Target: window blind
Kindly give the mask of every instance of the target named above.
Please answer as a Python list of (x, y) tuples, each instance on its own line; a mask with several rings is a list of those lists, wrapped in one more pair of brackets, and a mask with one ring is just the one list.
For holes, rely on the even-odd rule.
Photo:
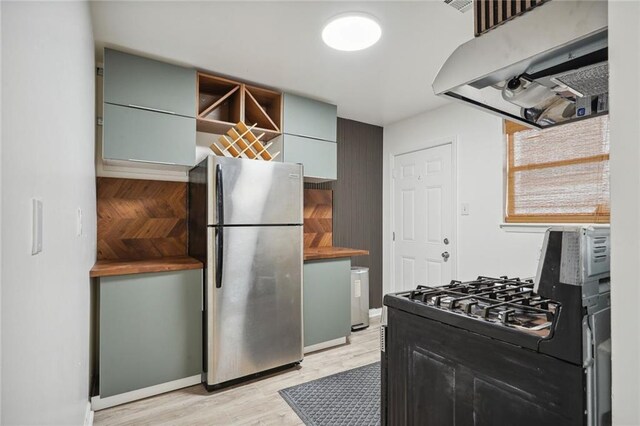
[(609, 159), (609, 123), (608, 116), (602, 116), (543, 130), (535, 130), (510, 122), (505, 122), (505, 131), (508, 145), (507, 156), (507, 179), (506, 222), (559, 223), (573, 222), (580, 223), (608, 223), (610, 218)]

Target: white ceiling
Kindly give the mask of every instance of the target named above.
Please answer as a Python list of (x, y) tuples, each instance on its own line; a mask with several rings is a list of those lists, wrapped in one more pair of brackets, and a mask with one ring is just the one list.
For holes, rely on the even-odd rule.
[[(441, 1), (419, 1), (409, 2), (387, 1), (349, 2), (345, 1), (319, 2), (304, 1), (286, 2), (261, 1), (257, 2), (202, 2), (173, 1), (169, 2), (97, 1), (91, 3), (94, 32), (99, 60), (104, 46), (115, 47), (241, 79), (337, 104), (339, 116), (378, 125), (385, 125), (441, 105), (447, 101), (434, 97), (430, 85), (443, 62), (456, 46), (473, 37), (472, 11), (462, 14)], [(380, 21), (383, 31), (382, 39), (374, 47), (358, 52), (339, 52), (324, 46), (320, 35), (323, 25), (333, 16), (346, 11), (360, 11), (372, 14)]]

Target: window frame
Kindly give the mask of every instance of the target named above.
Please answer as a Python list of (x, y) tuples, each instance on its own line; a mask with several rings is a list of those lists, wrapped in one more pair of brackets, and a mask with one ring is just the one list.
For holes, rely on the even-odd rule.
[(526, 126), (503, 119), (503, 132), (506, 137), (507, 150), (506, 155), (505, 178), (505, 199), (503, 219), (505, 224), (540, 224), (587, 223), (610, 224), (610, 210), (598, 210), (594, 213), (547, 214), (524, 215), (515, 213), (515, 189), (513, 183), (516, 172), (524, 170), (537, 170), (547, 168), (606, 161), (610, 159), (610, 154), (600, 154), (588, 157), (570, 159), (538, 164), (529, 164), (521, 166), (512, 166), (514, 162), (514, 134), (519, 131), (532, 129)]

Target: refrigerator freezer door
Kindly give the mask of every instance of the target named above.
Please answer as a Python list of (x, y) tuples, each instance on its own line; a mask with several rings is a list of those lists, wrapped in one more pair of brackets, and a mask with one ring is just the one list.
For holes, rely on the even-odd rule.
[[(209, 194), (208, 221), (210, 225), (249, 225), (272, 224), (301, 224), (303, 220), (302, 216), (303, 194), (303, 170), (301, 165), (297, 164), (240, 159), (210, 156), (207, 160)], [(222, 208), (218, 205), (221, 200)]]
[[(302, 226), (255, 226), (251, 227), (212, 227), (208, 229), (209, 251), (206, 293), (206, 331), (207, 337), (206, 380), (209, 387), (273, 368), (301, 361), (303, 357), (302, 304)], [(223, 253), (221, 286), (216, 288), (216, 253), (221, 252), (215, 245), (221, 241), (215, 237), (217, 232), (223, 232)]]

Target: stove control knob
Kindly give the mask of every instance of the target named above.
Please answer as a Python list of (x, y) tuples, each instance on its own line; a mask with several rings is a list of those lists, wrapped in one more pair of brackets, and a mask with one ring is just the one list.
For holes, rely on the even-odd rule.
[(445, 262), (449, 259), (450, 255), (449, 252), (446, 251), (441, 254)]

